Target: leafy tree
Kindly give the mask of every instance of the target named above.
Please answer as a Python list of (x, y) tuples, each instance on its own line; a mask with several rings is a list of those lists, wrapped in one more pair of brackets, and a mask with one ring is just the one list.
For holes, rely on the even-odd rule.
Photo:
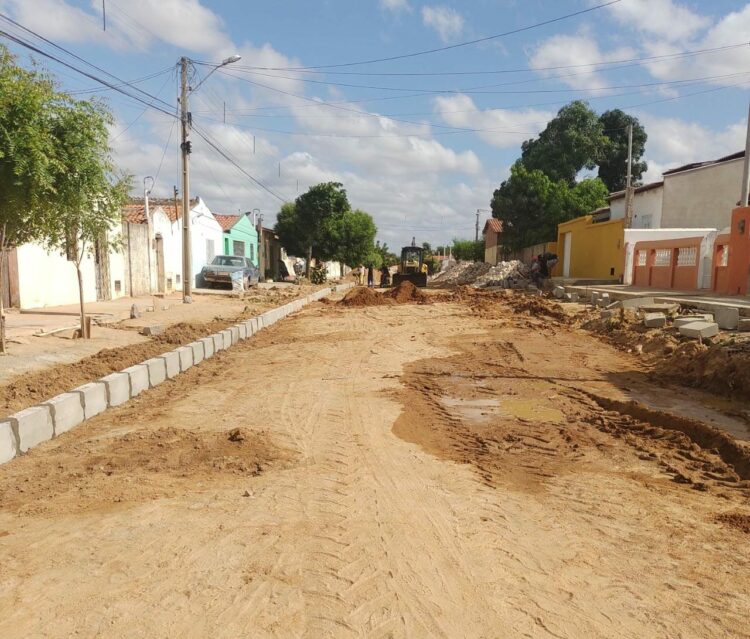
[(391, 252), (386, 242), (382, 244), (377, 240), (375, 246), (375, 251), (379, 254), (381, 266), (384, 265), (389, 267), (399, 263), (400, 259), (395, 253)]
[[(16, 58), (0, 45), (0, 287), (3, 280), (3, 272), (9, 249), (39, 239), (42, 235), (55, 194), (54, 175), (58, 170), (55, 141), (52, 131), (53, 108), (59, 99), (51, 79), (37, 70), (26, 70), (16, 65)], [(5, 318), (0, 289), (0, 352), (5, 353)]]
[(511, 168), (511, 175), (494, 193), (491, 205), (493, 216), (503, 222), (502, 240), (504, 249), (513, 250), (552, 240), (556, 236), (558, 224), (590, 212), (606, 204), (607, 188), (599, 178), (587, 179), (571, 187), (565, 180), (553, 181), (540, 170), (529, 170), (519, 161)]
[(623, 190), (626, 186), (627, 174), (628, 140), (627, 126), (633, 124), (633, 151), (632, 174), (635, 183), (641, 180), (642, 176), (647, 170), (647, 163), (641, 160), (644, 153), (647, 136), (645, 130), (636, 117), (627, 114), (618, 108), (604, 112), (599, 119), (605, 135), (609, 141), (605, 152), (599, 162), (598, 176), (605, 184), (611, 192)]
[(108, 127), (113, 121), (111, 114), (100, 102), (68, 100), (57, 106), (52, 124), (52, 132), (57, 144), (57, 169), (54, 174), (55, 202), (55, 218), (44, 228), (43, 241), (49, 249), (64, 251), (75, 265), (78, 279), (81, 331), (81, 337), (89, 337), (86, 327), (81, 265), (84, 258), (93, 254), (96, 245), (105, 252), (120, 242), (112, 233), (119, 221), (122, 207), (126, 200), (131, 184), (130, 177), (117, 178), (110, 154)]
[(308, 191), (297, 198), (293, 206), (284, 205), (279, 213), (275, 230), (279, 235), (282, 243), (289, 252), (307, 254), (306, 274), (309, 278), (310, 263), (313, 257), (323, 260), (333, 259), (337, 248), (332, 238), (335, 234), (335, 226), (346, 211), (350, 210), (348, 199), (342, 184), (334, 182), (327, 182), (311, 187)]
[(376, 251), (374, 241), (377, 229), (371, 216), (361, 210), (345, 211), (341, 218), (336, 218), (329, 224), (330, 234), (329, 240), (335, 247), (332, 257), (337, 260), (351, 267), (361, 264), (367, 265), (372, 264), (377, 269), (380, 265), (380, 254)]
[(553, 181), (563, 180), (572, 186), (579, 172), (584, 168), (594, 169), (605, 154), (610, 141), (604, 134), (604, 126), (594, 111), (583, 101), (575, 101), (560, 109), (556, 117), (549, 122), (538, 138), (523, 142), (521, 162), (529, 170), (540, 170)]
[(467, 240), (453, 239), (452, 253), (453, 257), (458, 260), (471, 261), (484, 261), (484, 241), (480, 240), (476, 241), (472, 240)]

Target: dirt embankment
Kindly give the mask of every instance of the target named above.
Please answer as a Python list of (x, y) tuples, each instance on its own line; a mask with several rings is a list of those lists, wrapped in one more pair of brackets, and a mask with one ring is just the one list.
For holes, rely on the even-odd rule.
[(349, 291), (339, 303), (341, 306), (350, 307), (383, 306), (397, 304), (406, 304), (410, 303), (423, 304), (432, 302), (432, 296), (428, 296), (412, 283), (408, 281), (404, 281), (397, 286), (385, 292), (379, 292), (371, 288), (358, 287)]

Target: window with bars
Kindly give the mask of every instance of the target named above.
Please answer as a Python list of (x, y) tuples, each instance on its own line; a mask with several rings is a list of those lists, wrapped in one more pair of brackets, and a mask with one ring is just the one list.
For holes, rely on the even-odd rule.
[(654, 266), (668, 266), (671, 264), (672, 254), (672, 249), (656, 249), (655, 252)]
[(637, 266), (642, 267), (647, 265), (647, 251), (643, 250), (639, 250), (637, 256)]
[(697, 262), (697, 247), (682, 247), (678, 249), (677, 266), (695, 266)]

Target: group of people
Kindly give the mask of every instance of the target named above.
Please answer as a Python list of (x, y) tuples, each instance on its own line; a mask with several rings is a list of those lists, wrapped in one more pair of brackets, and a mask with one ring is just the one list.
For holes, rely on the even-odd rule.
[[(364, 265), (360, 265), (353, 270), (354, 274), (357, 278), (358, 284), (361, 286), (375, 287), (374, 275), (375, 271), (375, 267), (371, 264), (366, 267)], [(385, 265), (380, 268), (380, 286), (390, 286), (390, 269)]]

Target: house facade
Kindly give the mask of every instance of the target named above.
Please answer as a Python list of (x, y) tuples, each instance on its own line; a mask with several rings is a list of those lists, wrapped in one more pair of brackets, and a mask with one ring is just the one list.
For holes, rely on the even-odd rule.
[(254, 265), (258, 266), (258, 234), (248, 215), (231, 215), (213, 214), (223, 230), (223, 238), (222, 253), (226, 255), (234, 255), (249, 258)]
[(502, 222), (494, 217), (488, 219), (485, 224), (482, 234), (485, 242), (484, 261), (489, 264), (496, 265), (502, 257), (502, 248), (500, 242), (502, 231)]
[(194, 286), (198, 286), (198, 277), (203, 267), (211, 262), (215, 256), (222, 253), (224, 246), (224, 230), (215, 218), (208, 207), (199, 196), (194, 203), (191, 201), (190, 215), (191, 219), (191, 272)]
[(557, 252), (559, 260), (555, 272), (565, 278), (576, 278), (581, 279), (619, 281), (623, 278), (625, 262), (624, 231), (624, 223), (622, 219), (614, 220), (596, 221), (593, 215), (587, 215), (558, 225)]
[[(657, 229), (662, 227), (662, 215), (664, 188), (664, 181), (658, 181), (635, 188), (633, 200), (633, 217), (630, 229)], [(609, 199), (610, 219), (624, 219), (626, 214), (626, 203), (625, 190), (610, 194)]]

